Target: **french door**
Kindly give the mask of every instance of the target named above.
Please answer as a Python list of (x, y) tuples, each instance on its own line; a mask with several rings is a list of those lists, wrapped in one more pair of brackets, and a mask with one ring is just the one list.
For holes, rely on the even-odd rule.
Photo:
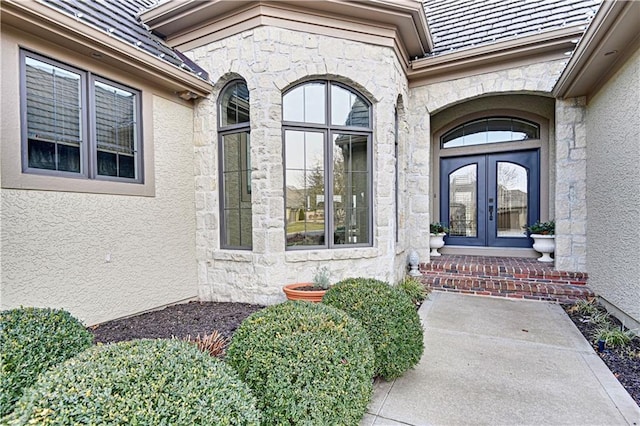
[(535, 222), (539, 217), (540, 186), (539, 179), (539, 150), (513, 152), (446, 158), (440, 159), (440, 213), (441, 221), (446, 223), (450, 229), (446, 242), (450, 245), (485, 246), (496, 247), (531, 247), (531, 241), (526, 235), (524, 226)]

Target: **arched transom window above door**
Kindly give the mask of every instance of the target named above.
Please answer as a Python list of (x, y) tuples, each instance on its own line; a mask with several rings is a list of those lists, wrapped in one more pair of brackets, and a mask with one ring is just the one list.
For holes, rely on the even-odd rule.
[(372, 244), (371, 164), (372, 160), (372, 115), (370, 103), (353, 89), (333, 81), (311, 81), (294, 87), (283, 95), (283, 123), (285, 162), (285, 198), (286, 204), (285, 221), (287, 249), (312, 248), (316, 249), (358, 246), (368, 246)]
[(469, 121), (454, 128), (445, 133), (441, 138), (440, 143), (441, 148), (452, 148), (466, 146), (490, 144), (495, 143), (523, 141), (540, 138), (540, 126), (533, 122), (519, 118), (511, 117), (489, 117), (475, 120)]

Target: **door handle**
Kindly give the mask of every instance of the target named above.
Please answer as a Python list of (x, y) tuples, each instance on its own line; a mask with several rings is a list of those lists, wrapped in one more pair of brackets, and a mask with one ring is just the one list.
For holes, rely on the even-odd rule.
[(493, 213), (494, 207), (493, 205), (489, 205), (489, 220), (493, 220)]

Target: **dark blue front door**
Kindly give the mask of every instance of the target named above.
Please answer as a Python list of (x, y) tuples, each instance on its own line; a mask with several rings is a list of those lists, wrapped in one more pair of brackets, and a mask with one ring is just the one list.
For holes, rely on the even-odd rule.
[(539, 150), (513, 152), (446, 158), (442, 158), (440, 164), (440, 192), (441, 196), (440, 209), (441, 220), (449, 225), (450, 231), (445, 242), (450, 245), (489, 246), (496, 247), (530, 247), (531, 243), (523, 227), (536, 221), (539, 217)]

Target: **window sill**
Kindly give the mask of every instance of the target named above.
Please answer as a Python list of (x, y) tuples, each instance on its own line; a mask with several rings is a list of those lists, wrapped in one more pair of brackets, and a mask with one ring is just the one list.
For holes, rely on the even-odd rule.
[(144, 184), (79, 178), (23, 173), (16, 171), (13, 173), (3, 167), (2, 180), (2, 189), (31, 190), (104, 194), (155, 197), (155, 186), (153, 180), (148, 178)]
[(361, 247), (361, 248), (308, 250), (303, 250), (289, 251), (285, 252), (285, 261), (291, 263), (314, 261), (348, 260), (352, 259), (375, 258), (380, 255), (378, 248), (374, 247)]

